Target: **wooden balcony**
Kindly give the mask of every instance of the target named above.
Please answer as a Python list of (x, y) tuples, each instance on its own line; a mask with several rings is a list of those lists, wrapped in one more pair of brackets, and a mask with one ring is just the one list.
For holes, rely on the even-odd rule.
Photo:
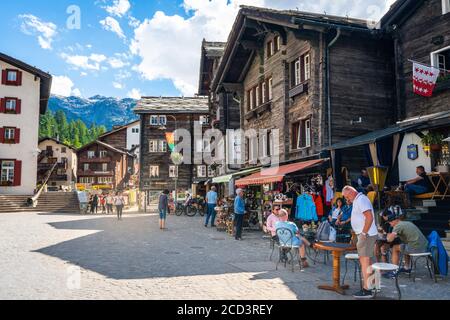
[(80, 163), (108, 163), (112, 161), (112, 158), (110, 157), (104, 157), (100, 158), (100, 157), (91, 158), (81, 157), (82, 158), (78, 158)]
[(83, 176), (101, 176), (99, 177), (106, 176), (114, 176), (114, 172), (112, 171), (103, 171), (85, 170), (79, 170), (78, 169), (77, 174), (78, 177)]

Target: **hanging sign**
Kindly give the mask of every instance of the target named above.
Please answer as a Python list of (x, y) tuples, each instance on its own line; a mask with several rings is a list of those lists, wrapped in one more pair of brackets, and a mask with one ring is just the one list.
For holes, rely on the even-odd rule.
[(407, 153), (408, 159), (413, 160), (419, 159), (417, 158), (419, 157), (418, 150), (418, 145), (416, 144), (412, 144), (407, 146)]

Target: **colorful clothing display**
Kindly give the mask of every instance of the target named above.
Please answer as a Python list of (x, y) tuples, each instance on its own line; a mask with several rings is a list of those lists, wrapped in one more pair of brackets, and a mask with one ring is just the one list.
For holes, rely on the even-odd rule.
[[(296, 213), (295, 218), (299, 220), (308, 221), (315, 220), (313, 221), (318, 221), (318, 217), (317, 215), (315, 202), (313, 200), (312, 196), (311, 196), (307, 194), (302, 194), (297, 198), (296, 207)], [(322, 209), (322, 216), (323, 214), (323, 207)]]
[(315, 204), (317, 216), (319, 217), (323, 217), (324, 214), (323, 201), (322, 197), (319, 195), (313, 195), (313, 199)]

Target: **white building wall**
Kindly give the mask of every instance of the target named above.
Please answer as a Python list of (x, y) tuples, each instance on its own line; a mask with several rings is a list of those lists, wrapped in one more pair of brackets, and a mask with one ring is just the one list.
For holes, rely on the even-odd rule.
[[(134, 144), (135, 145), (140, 145), (140, 122), (137, 122), (136, 124), (127, 128), (127, 150), (131, 150)], [(136, 149), (135, 154), (137, 155), (137, 159), (139, 159), (139, 149), (140, 148)], [(138, 131), (133, 133), (133, 128), (134, 130), (138, 129), (136, 130)]]
[[(0, 144), (0, 159), (13, 159), (22, 161), (21, 185), (12, 187), (0, 187), (0, 194), (27, 195), (32, 195), (36, 187), (37, 173), (38, 139), (40, 96), (40, 79), (29, 73), (19, 69), (23, 72), (21, 86), (12, 86), (0, 85), (0, 97), (16, 97), (22, 100), (21, 107), (21, 114), (0, 114), (0, 127), (10, 126), (15, 127), (20, 129), (20, 143), (11, 145), (7, 144)], [(2, 70), (7, 69), (18, 69), (0, 60), (0, 66)]]
[[(422, 145), (420, 137), (414, 133), (409, 133), (405, 135), (400, 152), (398, 159), (399, 169), (399, 175), (400, 181), (406, 181), (416, 177), (416, 167), (423, 165), (427, 173), (431, 171), (431, 162), (430, 157), (426, 155)], [(419, 156), (416, 160), (412, 160), (408, 159), (407, 152), (407, 146), (413, 144), (418, 144), (418, 152)]]
[[(68, 186), (71, 181), (76, 181), (77, 163), (77, 157), (76, 153), (72, 149), (63, 145), (59, 144), (52, 140), (43, 140), (39, 145), (39, 149), (44, 152), (47, 148), (47, 146), (52, 146), (53, 153), (53, 157), (58, 159), (58, 162), (62, 162), (62, 158), (67, 158), (68, 164), (68, 168), (67, 172), (68, 178)], [(62, 153), (62, 147), (66, 147), (66, 153)]]

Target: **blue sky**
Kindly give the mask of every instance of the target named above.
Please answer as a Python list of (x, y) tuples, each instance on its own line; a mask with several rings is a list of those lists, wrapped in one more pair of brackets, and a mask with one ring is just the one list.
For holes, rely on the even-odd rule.
[[(201, 40), (225, 41), (241, 4), (303, 10), (361, 17), (370, 17), (385, 12), (392, 0), (338, 0), (332, 1), (314, 0), (45, 0), (16, 0), (12, 1), (0, 1), (2, 40), (0, 44), (0, 51), (51, 73), (54, 77), (53, 93), (64, 95), (78, 95), (89, 97), (99, 94), (105, 96), (137, 98), (141, 95), (167, 96), (194, 95), (197, 87)], [(67, 28), (67, 20), (72, 16), (66, 12), (70, 5), (76, 5), (80, 10), (80, 29)]]

